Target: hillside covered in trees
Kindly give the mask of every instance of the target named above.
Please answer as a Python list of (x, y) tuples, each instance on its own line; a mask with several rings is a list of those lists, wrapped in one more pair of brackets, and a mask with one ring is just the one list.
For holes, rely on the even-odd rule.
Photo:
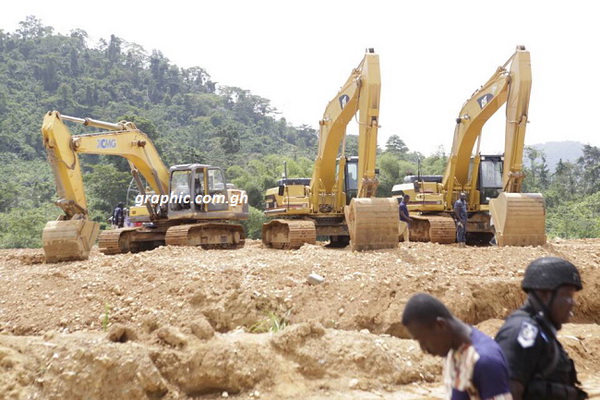
[[(310, 176), (317, 145), (317, 131), (309, 126), (292, 126), (270, 105), (270, 101), (241, 88), (215, 83), (208, 72), (200, 67), (182, 68), (173, 64), (159, 50), (148, 52), (139, 45), (114, 36), (92, 45), (85, 30), (77, 29), (65, 34), (58, 33), (31, 15), (13, 32), (0, 31), (0, 201), (0, 247), (35, 247), (41, 245), (41, 230), (46, 222), (55, 218), (61, 211), (52, 204), (56, 198), (54, 182), (42, 143), (40, 129), (43, 116), (48, 110), (57, 110), (64, 114), (113, 122), (131, 120), (154, 141), (166, 165), (194, 162), (212, 164), (226, 169), (229, 180), (247, 191), (251, 207), (251, 219), (245, 224), (250, 237), (258, 237), (262, 220), (263, 195), (266, 188), (274, 186), (287, 160), (288, 176)], [(549, 234), (564, 237), (594, 237), (600, 235), (600, 149), (586, 145), (577, 163), (559, 162), (554, 172), (548, 169), (542, 152), (530, 149), (527, 160), (527, 190), (544, 192), (547, 196)], [(92, 218), (105, 226), (115, 203), (126, 200), (131, 178), (127, 162), (122, 158), (82, 155), (86, 190)], [(447, 159), (443, 149), (427, 157), (406, 147), (399, 135), (390, 137), (378, 158), (380, 173), (380, 196), (390, 195), (393, 184), (401, 182), (404, 175), (416, 173), (418, 159), (424, 174), (443, 174)], [(352, 155), (357, 153), (357, 138), (349, 135), (345, 154)], [(83, 127), (72, 126), (73, 133), (83, 133)]]

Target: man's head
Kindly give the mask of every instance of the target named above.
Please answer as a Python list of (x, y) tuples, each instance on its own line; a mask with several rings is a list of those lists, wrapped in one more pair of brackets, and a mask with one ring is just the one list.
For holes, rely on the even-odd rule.
[(408, 204), (410, 200), (410, 196), (408, 195), (404, 195), (403, 200), (405, 204)]
[(466, 194), (465, 192), (461, 192), (459, 196), (460, 200), (464, 201), (465, 199), (466, 201)]
[(574, 293), (582, 289), (582, 282), (577, 268), (570, 262), (561, 258), (555, 257), (544, 257), (535, 260), (529, 264), (525, 272), (524, 278), (522, 282), (522, 288), (531, 297), (543, 303), (548, 309), (550, 319), (555, 326), (560, 329), (563, 323), (568, 322), (572, 314), (572, 310), (575, 305)]
[(117, 207), (123, 208), (124, 204), (123, 202), (119, 202), (117, 205)]
[(443, 357), (447, 355), (452, 346), (452, 332), (450, 324), (454, 318), (451, 313), (442, 302), (427, 294), (420, 293), (411, 297), (405, 307), (402, 317), (402, 323), (408, 330), (413, 338), (418, 341), (423, 351), (430, 354)]

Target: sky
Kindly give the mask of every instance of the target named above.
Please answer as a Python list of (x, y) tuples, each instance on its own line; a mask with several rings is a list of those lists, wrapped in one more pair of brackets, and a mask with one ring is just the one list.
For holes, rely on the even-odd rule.
[[(101, 2), (21, 0), (3, 8), (0, 18), (0, 29), (13, 33), (26, 16), (33, 15), (59, 33), (66, 34), (77, 28), (85, 30), (96, 44), (99, 38), (109, 39), (112, 33), (125, 41), (140, 44), (149, 54), (154, 48), (179, 67), (201, 66), (220, 85), (237, 86), (267, 99), (289, 123), (295, 126), (305, 124), (317, 128), (326, 106), (362, 59), (366, 48), (374, 48), (380, 59), (382, 87), (378, 144), (383, 148), (390, 135), (398, 135), (410, 149), (427, 155), (442, 150), (447, 154), (451, 148), (455, 121), (463, 104), (514, 52), (516, 45), (525, 45), (531, 56), (533, 79), (525, 145), (554, 141), (573, 140), (600, 147), (598, 115), (600, 81), (595, 77), (600, 69), (600, 27), (593, 1), (548, 1), (507, 0), (500, 2), (454, 0), (407, 1), (303, 0), (233, 0), (153, 2), (105, 0)], [(504, 110), (502, 106), (483, 128), (481, 153), (501, 153), (504, 146)], [(348, 127), (348, 133), (358, 133), (354, 120)], [(102, 119), (101, 114), (87, 117)]]

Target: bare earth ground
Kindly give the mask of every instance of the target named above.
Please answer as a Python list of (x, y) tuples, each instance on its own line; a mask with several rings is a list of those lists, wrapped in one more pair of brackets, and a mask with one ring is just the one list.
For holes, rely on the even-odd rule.
[[(457, 316), (493, 336), (506, 315), (521, 304), (524, 298), (519, 286), (525, 266), (535, 258), (552, 254), (567, 258), (581, 269), (585, 288), (579, 295), (575, 319), (560, 331), (560, 339), (575, 360), (582, 382), (596, 398), (600, 395), (600, 240), (554, 241), (540, 248), (466, 248), (426, 243), (399, 244), (399, 249), (359, 253), (307, 245), (296, 251), (265, 250), (258, 241), (249, 241), (242, 250), (209, 251), (193, 248), (162, 247), (147, 253), (105, 256), (95, 249), (88, 261), (45, 265), (42, 250), (0, 250), (0, 399), (213, 399), (227, 397), (245, 399), (435, 399), (443, 397), (440, 382), (441, 360), (422, 354), (417, 343), (409, 339), (399, 322), (405, 302), (416, 292), (429, 292), (444, 301)], [(289, 326), (275, 333), (256, 333), (269, 328), (278, 318), (284, 318)], [(321, 285), (308, 285), (307, 278), (313, 271), (326, 279)]]

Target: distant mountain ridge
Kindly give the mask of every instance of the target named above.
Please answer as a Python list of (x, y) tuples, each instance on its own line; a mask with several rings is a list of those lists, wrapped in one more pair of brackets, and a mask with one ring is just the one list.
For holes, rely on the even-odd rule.
[(549, 170), (553, 173), (558, 162), (562, 159), (563, 162), (568, 161), (575, 163), (579, 157), (583, 156), (583, 143), (575, 141), (550, 141), (552, 142), (541, 143), (530, 146), (537, 150), (542, 151), (545, 155)]

